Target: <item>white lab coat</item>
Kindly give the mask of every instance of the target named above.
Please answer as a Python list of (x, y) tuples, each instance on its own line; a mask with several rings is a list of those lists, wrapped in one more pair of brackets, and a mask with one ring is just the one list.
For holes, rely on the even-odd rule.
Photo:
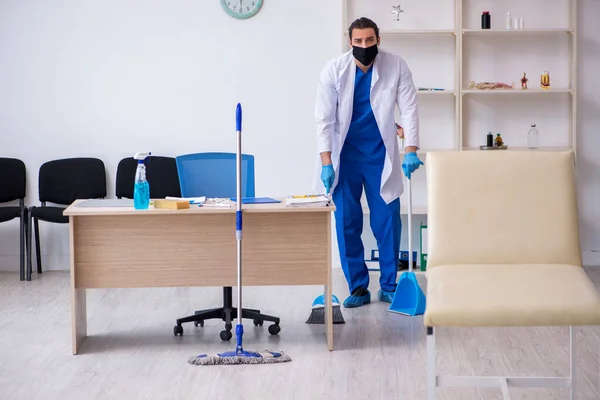
[[(396, 121), (394, 116), (396, 104), (399, 108), (401, 119), (398, 123), (404, 128), (405, 146), (415, 146), (419, 149), (419, 126), (417, 92), (410, 69), (402, 57), (380, 49), (372, 67), (371, 106), (386, 148), (386, 156), (382, 174), (380, 193), (384, 201), (388, 204), (403, 194), (403, 174), (401, 169), (402, 159), (397, 139)], [(322, 166), (320, 152), (331, 151), (335, 177), (334, 183), (331, 189), (332, 194), (337, 184), (339, 173), (339, 156), (351, 123), (353, 107), (353, 97), (356, 68), (352, 50), (328, 62), (320, 74), (318, 85), (315, 113), (317, 132), (317, 164), (315, 173), (314, 190), (318, 193), (325, 193), (325, 188), (320, 178)]]

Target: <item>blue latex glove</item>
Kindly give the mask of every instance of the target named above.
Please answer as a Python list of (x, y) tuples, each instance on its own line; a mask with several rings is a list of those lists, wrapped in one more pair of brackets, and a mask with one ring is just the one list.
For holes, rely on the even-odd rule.
[(411, 175), (414, 171), (418, 169), (420, 165), (423, 165), (423, 163), (417, 156), (416, 152), (410, 152), (405, 154), (403, 163), (402, 164), (402, 168), (403, 172), (408, 179), (411, 179)]
[(324, 165), (322, 168), (321, 179), (326, 189), (326, 194), (329, 194), (334, 181), (335, 175), (335, 174), (332, 163), (327, 165)]

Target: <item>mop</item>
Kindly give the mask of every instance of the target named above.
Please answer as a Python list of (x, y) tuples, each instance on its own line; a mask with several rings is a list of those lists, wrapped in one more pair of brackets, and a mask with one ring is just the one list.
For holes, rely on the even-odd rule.
[(223, 365), (246, 364), (261, 364), (278, 363), (291, 361), (291, 358), (282, 351), (276, 351), (266, 350), (262, 352), (257, 352), (245, 350), (242, 344), (243, 331), (242, 313), (242, 223), (241, 168), (241, 147), (242, 113), (241, 104), (238, 103), (236, 111), (237, 150), (236, 159), (237, 176), (236, 229), (237, 253), (237, 277), (238, 303), (237, 324), (236, 328), (237, 344), (235, 351), (211, 354), (201, 354), (188, 359), (189, 363), (195, 365)]
[(388, 311), (410, 316), (421, 315), (425, 312), (426, 298), (420, 287), (413, 269), (412, 232), (412, 204), (411, 179), (408, 178), (408, 233), (408, 257), (409, 271), (402, 274), (397, 285), (393, 300)]

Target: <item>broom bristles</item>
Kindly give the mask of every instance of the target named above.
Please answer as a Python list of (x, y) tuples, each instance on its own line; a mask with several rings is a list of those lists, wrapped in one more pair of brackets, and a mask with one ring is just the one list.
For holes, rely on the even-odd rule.
[[(305, 323), (312, 324), (325, 324), (325, 312), (324, 307), (319, 307), (317, 308), (313, 308), (309, 317)], [(332, 324), (346, 324), (342, 314), (340, 306), (334, 306), (332, 309), (332, 313), (333, 319)]]

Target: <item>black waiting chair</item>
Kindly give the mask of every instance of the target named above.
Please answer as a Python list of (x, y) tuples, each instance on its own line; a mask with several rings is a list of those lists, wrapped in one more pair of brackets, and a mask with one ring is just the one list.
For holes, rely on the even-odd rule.
[[(144, 161), (146, 168), (146, 177), (148, 181), (150, 189), (150, 198), (155, 199), (164, 198), (168, 196), (175, 197), (181, 197), (181, 192), (176, 162), (175, 158), (160, 156), (149, 156)], [(134, 182), (138, 161), (132, 157), (128, 157), (121, 160), (118, 165), (116, 176), (116, 197), (133, 199)]]
[(0, 223), (10, 221), (16, 218), (20, 218), (20, 280), (25, 281), (25, 258), (26, 252), (25, 248), (27, 223), (27, 209), (25, 205), (26, 189), (26, 166), (22, 160), (11, 158), (0, 158), (0, 203), (6, 203), (18, 200), (19, 206), (0, 206)]
[[(37, 273), (42, 274), (41, 252), (38, 221), (64, 224), (69, 222), (69, 218), (63, 214), (65, 208), (78, 199), (105, 198), (107, 193), (105, 166), (102, 160), (95, 158), (69, 158), (50, 161), (43, 164), (39, 170), (39, 199), (41, 206), (32, 206), (29, 210), (29, 226), (27, 238), (28, 252), (27, 280), (31, 280), (32, 265), (31, 260), (31, 231), (35, 230)], [(46, 203), (52, 203), (60, 206), (50, 206)]]

